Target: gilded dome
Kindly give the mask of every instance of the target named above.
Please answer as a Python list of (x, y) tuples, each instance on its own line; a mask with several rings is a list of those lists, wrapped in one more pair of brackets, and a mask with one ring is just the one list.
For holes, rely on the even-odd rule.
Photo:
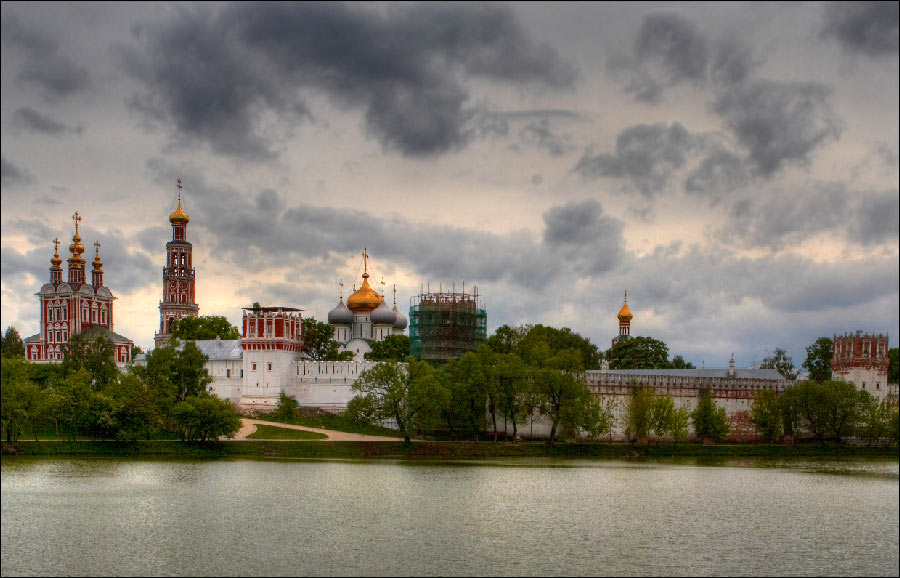
[(362, 287), (351, 295), (348, 299), (347, 306), (352, 312), (356, 313), (373, 311), (377, 306), (383, 302), (383, 297), (373, 290), (368, 283), (368, 274), (364, 272), (363, 277), (364, 281)]
[(169, 220), (172, 225), (185, 225), (189, 223), (189, 216), (182, 210), (180, 197), (179, 200), (177, 209), (170, 214)]
[(185, 225), (189, 223), (189, 216), (182, 210), (181, 203), (181, 195), (182, 185), (180, 177), (177, 182), (178, 194), (178, 205), (176, 210), (170, 214), (169, 220), (172, 225)]
[(102, 261), (99, 254), (99, 243), (95, 243), (96, 247), (96, 255), (92, 263), (93, 269), (96, 271), (100, 271), (102, 268)]
[(371, 320), (374, 325), (393, 325), (396, 320), (396, 314), (387, 305), (383, 299), (376, 309), (371, 313)]
[(626, 300), (617, 316), (620, 321), (629, 321), (634, 317), (628, 306)]
[(339, 304), (339, 305), (329, 312), (327, 318), (330, 325), (340, 324), (352, 324), (353, 320), (353, 314), (344, 303), (342, 297)]
[(51, 266), (55, 269), (59, 269), (63, 260), (59, 256), (58, 251), (58, 247), (59, 243), (57, 238), (55, 241), (55, 251), (54, 255), (51, 259)]

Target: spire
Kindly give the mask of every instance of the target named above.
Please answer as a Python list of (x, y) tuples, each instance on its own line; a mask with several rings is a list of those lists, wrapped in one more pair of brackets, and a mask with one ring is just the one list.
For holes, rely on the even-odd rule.
[(343, 302), (343, 288), (344, 286), (342, 278), (341, 278), (339, 283), (340, 289), (340, 301)]
[(99, 252), (101, 244), (97, 240), (94, 244), (96, 251), (96, 255), (92, 263), (93, 267), (92, 276), (92, 284), (95, 287), (99, 287), (103, 285), (102, 276), (103, 276), (102, 265), (103, 264), (100, 257)]
[(176, 210), (170, 214), (170, 222), (173, 226), (178, 225), (187, 225), (189, 222), (189, 217), (183, 210), (181, 205), (182, 195), (182, 182), (180, 178), (177, 180), (178, 198), (178, 205)]
[(85, 249), (81, 242), (81, 238), (79, 232), (79, 226), (82, 219), (77, 210), (72, 217), (75, 227), (75, 233), (72, 238), (72, 243), (69, 247), (72, 256), (67, 260), (69, 267), (68, 282), (79, 285), (84, 283), (84, 267), (85, 261), (81, 256)]
[(366, 280), (369, 276), (367, 270), (367, 260), (368, 262), (367, 248), (364, 248), (364, 250), (362, 254), (364, 258), (364, 273), (362, 277)]
[(396, 295), (397, 293), (396, 288), (396, 284), (394, 284), (393, 287), (393, 305), (395, 310), (397, 308)]
[(60, 244), (58, 237), (53, 240), (55, 248), (54, 255), (51, 259), (50, 278), (51, 285), (57, 286), (62, 283), (62, 270), (61, 266), (62, 260), (59, 256), (58, 252), (58, 248)]

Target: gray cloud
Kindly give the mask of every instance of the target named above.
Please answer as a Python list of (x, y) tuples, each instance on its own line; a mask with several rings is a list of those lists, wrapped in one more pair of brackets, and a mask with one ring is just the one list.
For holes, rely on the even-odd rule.
[(611, 177), (616, 178), (627, 178), (646, 197), (652, 197), (664, 191), (676, 169), (682, 168), (687, 161), (687, 154), (701, 144), (701, 139), (687, 131), (679, 122), (668, 125), (660, 123), (651, 125), (638, 125), (627, 128), (618, 135), (615, 154), (600, 154), (594, 155), (588, 150), (577, 163), (573, 170), (585, 178)]
[(634, 52), (641, 62), (654, 62), (660, 65), (666, 76), (669, 85), (674, 85), (684, 80), (693, 81), (700, 81), (705, 78), (708, 55), (706, 41), (693, 23), (676, 14), (666, 13), (649, 14), (644, 20), (635, 41)]
[(740, 247), (765, 248), (777, 250), (797, 244), (822, 233), (864, 246), (870, 246), (895, 240), (900, 236), (900, 194), (897, 190), (877, 191), (855, 190), (842, 183), (811, 183), (800, 186), (796, 191), (774, 190), (755, 190), (753, 196), (742, 199), (732, 204), (726, 221), (712, 233), (720, 241)]
[(10, 50), (21, 55), (23, 60), (17, 76), (19, 80), (36, 85), (44, 97), (51, 100), (69, 96), (86, 90), (90, 84), (91, 78), (87, 70), (63, 54), (57, 40), (49, 31), (30, 26), (22, 22), (17, 14), (5, 9), (2, 21), (2, 34), (4, 50)]
[(733, 37), (729, 37), (719, 41), (715, 45), (710, 66), (710, 77), (717, 85), (726, 86), (741, 82), (748, 78), (753, 70), (758, 66), (759, 62), (755, 59), (751, 50)]
[(26, 169), (17, 166), (3, 157), (0, 160), (0, 182), (4, 189), (24, 186), (32, 183), (32, 177)]
[(532, 144), (544, 149), (552, 156), (560, 156), (572, 150), (573, 146), (570, 142), (570, 137), (563, 134), (559, 134), (551, 127), (549, 119), (545, 118), (528, 124), (519, 131), (519, 139), (526, 144)]
[(47, 116), (29, 107), (23, 107), (16, 110), (13, 116), (12, 123), (15, 127), (23, 130), (50, 135), (57, 135), (69, 133), (79, 135), (84, 131), (83, 126), (78, 125), (73, 127), (65, 124)]
[(713, 147), (713, 148), (703, 159), (698, 166), (689, 173), (684, 184), (686, 192), (705, 195), (716, 201), (724, 194), (731, 192), (745, 184), (748, 179), (745, 162), (723, 146)]
[(770, 176), (786, 164), (806, 164), (815, 150), (824, 144), (837, 138), (841, 132), (840, 122), (830, 106), (830, 89), (818, 83), (780, 82), (764, 80), (751, 80), (731, 87), (721, 92), (714, 103), (714, 109), (734, 132), (739, 141), (748, 151), (750, 160), (760, 175)]
[(824, 21), (820, 33), (820, 37), (834, 39), (845, 50), (851, 53), (875, 57), (897, 56), (900, 44), (900, 5), (895, 1), (883, 1), (881, 2), (832, 2), (826, 5), (824, 11)]
[(851, 218), (848, 223), (849, 229), (849, 238), (863, 245), (873, 245), (897, 240), (900, 236), (900, 192), (893, 190), (856, 195), (855, 218)]
[(509, 9), (495, 5), (407, 5), (384, 7), (322, 3), (273, 4), (260, 9), (259, 5), (234, 4), (215, 9), (199, 6), (189, 10), (180, 9), (176, 21), (136, 27), (137, 45), (118, 47), (124, 65), (146, 88), (130, 102), (141, 114), (173, 130), (174, 136), (209, 145), (216, 153), (257, 159), (274, 157), (274, 144), (283, 136), (263, 129), (258, 119), (270, 110), (279, 116), (283, 129), (288, 131), (309, 113), (302, 90), (324, 94), (337, 106), (363, 110), (367, 133), (385, 147), (409, 156), (436, 155), (459, 149), (484, 131), (484, 116), (477, 107), (467, 105), (469, 92), (462, 79), (480, 77), (499, 83), (570, 88), (576, 72), (550, 49), (529, 39)]

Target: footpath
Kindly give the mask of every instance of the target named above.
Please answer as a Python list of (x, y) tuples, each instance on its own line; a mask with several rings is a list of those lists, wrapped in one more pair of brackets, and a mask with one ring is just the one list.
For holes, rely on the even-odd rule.
[(288, 429), (303, 430), (327, 435), (329, 439), (313, 441), (388, 441), (395, 442), (403, 440), (397, 438), (350, 433), (324, 429), (259, 420), (246, 418), (242, 418), (242, 427), (233, 438), (220, 438), (220, 440), (225, 441), (229, 439), (238, 440), (246, 440), (248, 436), (256, 431), (258, 425), (266, 425)]

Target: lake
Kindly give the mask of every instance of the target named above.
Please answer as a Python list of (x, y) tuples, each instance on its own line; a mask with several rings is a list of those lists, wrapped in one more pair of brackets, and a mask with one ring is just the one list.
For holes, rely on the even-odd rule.
[(2, 575), (635, 575), (899, 575), (898, 547), (900, 468), (896, 462), (876, 460), (815, 460), (795, 461), (733, 460), (705, 466), (691, 460), (644, 462), (601, 460), (517, 459), (435, 463), (387, 461), (172, 461), (3, 457), (2, 466)]

